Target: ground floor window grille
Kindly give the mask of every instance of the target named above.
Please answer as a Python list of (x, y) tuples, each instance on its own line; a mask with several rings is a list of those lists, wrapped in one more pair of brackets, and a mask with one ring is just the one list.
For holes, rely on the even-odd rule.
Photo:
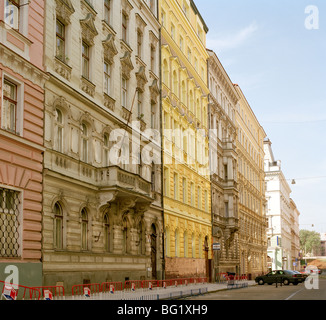
[(19, 196), (19, 192), (12, 190), (8, 189), (0, 188), (0, 257), (19, 257), (19, 213), (20, 203)]

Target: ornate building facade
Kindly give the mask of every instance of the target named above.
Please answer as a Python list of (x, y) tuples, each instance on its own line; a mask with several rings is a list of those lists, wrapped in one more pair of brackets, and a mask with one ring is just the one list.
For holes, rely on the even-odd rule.
[(44, 10), (43, 1), (25, 3), (18, 0), (0, 1), (0, 157), (0, 279), (13, 283), (23, 283), (27, 285), (42, 285), (42, 264), (41, 241), (42, 215), (42, 196), (43, 144), (44, 84), (46, 77), (43, 68), (43, 21), (41, 17)]
[(162, 80), (163, 160), (163, 184), (165, 243), (165, 278), (200, 276), (209, 276), (211, 256), (211, 201), (210, 180), (208, 160), (209, 143), (208, 134), (208, 100), (207, 67), (206, 34), (208, 30), (205, 23), (192, 0), (174, 0), (170, 1), (162, 0), (160, 4), (161, 32), (162, 49), (161, 56)]
[(237, 91), (240, 98), (236, 112), (237, 134), (238, 174), (239, 206), (239, 240), (240, 262), (240, 273), (249, 275), (252, 279), (257, 275), (266, 272), (267, 268), (266, 208), (265, 187), (264, 158), (264, 140), (266, 135), (264, 130), (258, 121), (243, 93), (239, 86), (235, 85)]
[(160, 112), (160, 67), (158, 6), (156, 1), (112, 0), (98, 1), (46, 0), (45, 21), (46, 26), (45, 65), (50, 77), (46, 84), (45, 107), (44, 199), (43, 236), (43, 263), (44, 285), (54, 285), (59, 282), (69, 289), (73, 284), (80, 283), (162, 278), (163, 266), (163, 237), (160, 134), (161, 125)]
[(213, 51), (208, 50), (209, 55), (208, 66), (209, 73), (208, 77), (210, 93), (209, 98), (210, 159), (212, 211), (212, 234), (214, 247), (218, 248), (213, 252), (214, 256), (214, 263), (213, 268), (216, 279), (220, 273), (231, 272), (239, 274), (239, 247), (238, 238), (239, 222), (238, 211), (239, 207), (238, 180), (237, 172), (238, 166), (238, 161), (236, 141), (237, 137), (237, 131), (235, 115), (239, 96), (221, 63), (216, 55)]

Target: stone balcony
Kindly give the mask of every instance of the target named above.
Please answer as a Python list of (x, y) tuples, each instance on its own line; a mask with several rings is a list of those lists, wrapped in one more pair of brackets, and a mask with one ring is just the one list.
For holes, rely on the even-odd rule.
[(111, 166), (109, 167), (96, 169), (96, 177), (97, 183), (96, 183), (99, 188), (99, 192), (101, 205), (103, 205), (116, 200), (117, 199), (121, 199), (130, 200), (134, 202), (150, 205), (154, 200), (151, 189), (151, 183), (141, 177), (137, 174), (132, 173), (124, 170), (117, 166)]

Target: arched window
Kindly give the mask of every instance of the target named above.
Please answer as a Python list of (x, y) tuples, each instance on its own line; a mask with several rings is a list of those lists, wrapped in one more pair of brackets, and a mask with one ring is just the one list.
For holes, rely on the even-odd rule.
[(179, 232), (177, 228), (175, 231), (175, 257), (178, 257), (179, 255)]
[(184, 257), (187, 258), (188, 256), (188, 235), (186, 230), (184, 233)]
[(87, 250), (88, 248), (88, 214), (86, 209), (84, 207), (81, 212), (81, 246), (82, 250)]
[(55, 218), (54, 225), (54, 240), (55, 248), (58, 249), (62, 249), (63, 247), (63, 211), (61, 206), (57, 201), (54, 206), (54, 220)]
[(185, 81), (182, 81), (182, 94), (181, 92), (182, 96), (181, 99), (182, 103), (186, 104), (184, 103), (186, 103), (186, 93), (187, 95)]
[(104, 247), (106, 252), (109, 252), (110, 250), (110, 229), (109, 218), (108, 214), (105, 214), (104, 217)]
[(88, 131), (87, 125), (84, 123), (82, 123), (81, 126), (81, 157), (82, 161), (87, 162), (88, 162), (89, 157), (88, 153), (89, 149), (88, 146), (89, 142)]
[(176, 95), (178, 95), (178, 80), (177, 73), (174, 69), (173, 74), (173, 93)]

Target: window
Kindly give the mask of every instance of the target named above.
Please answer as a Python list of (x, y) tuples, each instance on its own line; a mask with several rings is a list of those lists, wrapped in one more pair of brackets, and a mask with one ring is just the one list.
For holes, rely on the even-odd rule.
[(63, 121), (63, 117), (62, 112), (58, 109), (56, 109), (55, 112), (55, 125), (56, 129), (55, 136), (56, 143), (55, 141), (56, 146), (56, 150), (59, 152), (62, 152), (63, 150), (63, 127), (64, 129)]
[(151, 69), (154, 73), (156, 71), (155, 64), (156, 59), (155, 58), (156, 52), (154, 47), (152, 45), (151, 47)]
[(9, 131), (16, 133), (17, 129), (16, 127), (17, 117), (17, 85), (11, 82), (6, 79), (4, 79), (3, 90), (3, 97), (2, 120), (2, 128)]
[(142, 33), (138, 30), (137, 31), (137, 54), (140, 59), (142, 56), (142, 43), (143, 37)]
[(111, 65), (106, 61), (104, 61), (104, 92), (108, 95), (110, 95), (111, 77)]
[(184, 257), (187, 258), (188, 254), (188, 238), (187, 231), (185, 231), (184, 234)]
[(205, 211), (208, 212), (208, 193), (206, 189), (204, 193), (205, 201)]
[(179, 232), (177, 228), (175, 231), (175, 257), (178, 257), (179, 255)]
[(82, 161), (87, 162), (88, 162), (88, 129), (86, 124), (84, 123), (82, 123), (81, 128), (81, 150), (81, 155)]
[(193, 233), (192, 238), (192, 258), (195, 258), (195, 236)]
[(179, 45), (180, 50), (183, 51), (183, 45), (184, 47), (183, 42), (183, 38), (184, 37), (180, 36)]
[(65, 25), (58, 20), (56, 20), (56, 57), (62, 61), (65, 62)]
[(177, 200), (178, 200), (178, 174), (176, 173), (174, 173), (174, 199)]
[(183, 178), (182, 183), (183, 200), (183, 203), (186, 203), (187, 199), (187, 185), (186, 178)]
[(103, 145), (104, 153), (104, 166), (107, 167), (109, 166), (109, 154), (110, 150), (109, 145), (110, 147), (109, 142), (109, 138), (108, 134), (104, 134), (104, 147)]
[(202, 208), (201, 197), (202, 197), (201, 194), (201, 189), (199, 186), (197, 189), (197, 205), (198, 209), (201, 209)]
[(129, 229), (128, 222), (126, 218), (124, 218), (123, 221), (123, 253), (127, 253), (129, 251), (128, 240), (128, 235)]
[(110, 250), (110, 231), (109, 218), (108, 214), (105, 214), (104, 217), (104, 248), (106, 252), (109, 252)]
[(156, 104), (151, 104), (151, 128), (154, 129), (156, 128)]
[(10, 25), (13, 29), (19, 30), (20, 24), (20, 0), (6, 0), (5, 10), (5, 19), (6, 23)]
[(54, 210), (54, 220), (55, 218), (54, 225), (55, 230), (54, 233), (54, 240), (55, 248), (58, 249), (62, 249), (63, 247), (63, 213), (61, 205), (59, 203), (55, 203)]
[(126, 42), (127, 42), (127, 17), (125, 13), (122, 13), (122, 40)]
[(88, 248), (88, 217), (87, 210), (84, 208), (83, 207), (81, 214), (81, 233), (82, 231), (81, 238), (81, 246), (82, 250), (87, 250)]
[(110, 22), (110, 9), (111, 1), (109, 0), (104, 0), (104, 20), (108, 25)]
[(229, 216), (229, 203), (227, 202), (225, 202), (225, 218), (228, 218)]
[(121, 86), (122, 92), (122, 99), (121, 103), (123, 107), (127, 108), (127, 79), (124, 77), (122, 77), (122, 82)]
[(194, 184), (195, 183), (191, 182), (191, 186), (190, 190), (191, 189), (190, 195), (191, 199), (190, 197), (190, 202), (191, 206), (194, 206), (194, 195), (195, 189)]
[(164, 194), (165, 196), (169, 196), (169, 173), (168, 168), (164, 168)]
[(138, 114), (138, 118), (141, 119), (144, 115), (142, 111), (143, 107), (142, 105), (143, 101), (143, 96), (142, 92), (138, 90), (138, 95), (137, 93), (138, 100), (137, 98)]
[(165, 26), (166, 28), (166, 14), (164, 10), (162, 10), (161, 17), (161, 22), (164, 28)]
[(173, 23), (171, 25), (171, 36), (174, 41), (175, 39), (175, 27)]
[(0, 188), (0, 257), (18, 257), (20, 254), (20, 247), (19, 243), (20, 239), (20, 207), (20, 192), (15, 191), (10, 189)]
[(90, 49), (88, 45), (83, 40), (82, 45), (82, 76), (87, 79), (89, 79), (89, 69)]

